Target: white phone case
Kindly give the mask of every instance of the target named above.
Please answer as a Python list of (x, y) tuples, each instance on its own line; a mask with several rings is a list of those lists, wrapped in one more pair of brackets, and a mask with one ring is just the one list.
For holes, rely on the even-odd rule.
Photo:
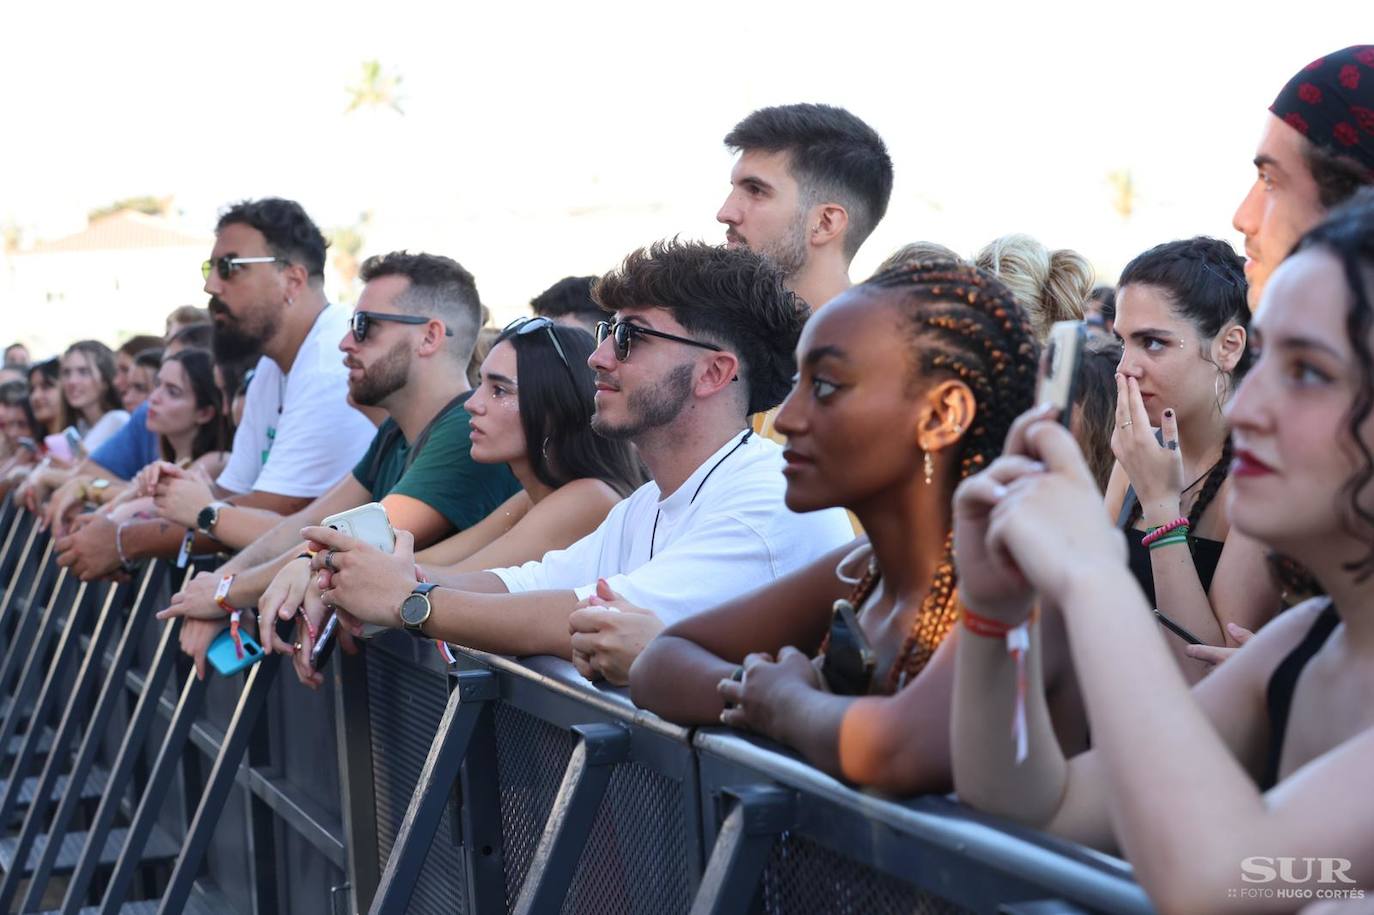
[(379, 503), (373, 502), (327, 517), (321, 522), (323, 526), (335, 529), (345, 534), (368, 544), (384, 552), (394, 552), (395, 536), (384, 507)]

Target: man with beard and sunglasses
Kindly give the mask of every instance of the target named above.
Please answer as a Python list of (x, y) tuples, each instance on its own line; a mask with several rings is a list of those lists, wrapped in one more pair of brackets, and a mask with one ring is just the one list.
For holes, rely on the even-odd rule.
[(845, 514), (837, 509), (797, 516), (785, 507), (782, 449), (748, 429), (748, 416), (776, 405), (788, 392), (796, 368), (793, 350), (808, 312), (804, 303), (785, 288), (782, 274), (770, 260), (747, 250), (668, 240), (635, 252), (597, 284), (595, 297), (614, 318), (598, 326), (599, 345), (588, 361), (597, 375), (593, 427), (600, 434), (632, 441), (653, 479), (616, 506), (596, 530), (569, 547), (520, 566), (466, 574), (426, 568), (430, 582), (418, 583), (411, 538), (399, 532), (394, 553), (387, 554), (322, 526), (303, 531), (321, 550), (311, 563), (321, 572), (322, 597), (355, 632), (364, 621), (503, 654), (551, 654), (572, 658), (569, 615), (597, 595), (617, 595), (661, 613), (606, 613), (626, 622), (621, 637), (641, 642), (663, 625), (772, 580), (847, 542), (852, 536)]
[(241, 425), (236, 431), (229, 463), (213, 488), (201, 480), (171, 471), (158, 483), (161, 519), (128, 522), (117, 529), (108, 519), (90, 520), (58, 544), (60, 562), (73, 567), (83, 580), (107, 575), (132, 560), (147, 557), (177, 558), (189, 528), (204, 533), (195, 551), (208, 553), (220, 547), (213, 538), (217, 513), (228, 503), (272, 516), (295, 512), (333, 485), (362, 454), (375, 429), (366, 417), (346, 402), (346, 371), (331, 349), (349, 321), (346, 309), (327, 303), (323, 288), (326, 241), (298, 202), (268, 197), (232, 205), (220, 217), (210, 258), (201, 266), (214, 327), (214, 348), (216, 359), (228, 363), (260, 354)]
[(885, 214), (893, 183), (893, 167), (883, 140), (869, 125), (845, 109), (821, 104), (796, 104), (758, 109), (742, 120), (724, 138), (725, 146), (739, 154), (730, 176), (731, 190), (715, 218), (725, 225), (728, 245), (747, 247), (771, 257), (782, 270), (787, 285), (813, 309), (819, 308), (852, 285), (848, 272), (854, 256)]
[[(284, 519), (233, 506), (222, 507), (216, 519), (216, 537), (242, 550), (221, 568), (194, 577), (160, 617), (187, 616), (181, 643), (203, 674), (205, 645), (224, 625), (220, 602), (234, 608), (254, 607), (276, 581), (274, 593), (284, 593), (291, 610), (303, 601), (310, 576), (308, 560), (302, 558), (300, 530), (331, 515), (372, 502), (381, 502), (393, 527), (423, 546), (480, 522), (520, 488), (505, 464), (482, 464), (470, 459), (469, 413), (461, 407), (472, 392), (465, 372), (481, 322), (481, 303), (472, 275), (453, 259), (436, 255), (400, 251), (367, 259), (359, 271), (365, 285), (349, 325), (338, 344), (347, 372), (349, 394), (356, 405), (383, 409), (387, 416), (362, 458), (325, 493)], [(291, 651), (268, 631), (258, 634), (267, 649)], [(262, 613), (281, 609), (260, 607)]]

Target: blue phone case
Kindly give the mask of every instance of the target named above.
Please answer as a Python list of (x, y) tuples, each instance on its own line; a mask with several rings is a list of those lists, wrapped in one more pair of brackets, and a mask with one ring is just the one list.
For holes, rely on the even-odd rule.
[(227, 627), (212, 642), (207, 652), (207, 658), (218, 673), (224, 676), (230, 676), (243, 670), (262, 659), (264, 650), (249, 633), (241, 629), (240, 634), (244, 651), (242, 659), (237, 656), (236, 647)]

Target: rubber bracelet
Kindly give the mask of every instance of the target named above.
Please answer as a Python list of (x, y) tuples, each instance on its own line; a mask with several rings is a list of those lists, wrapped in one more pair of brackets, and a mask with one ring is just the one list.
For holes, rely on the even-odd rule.
[(1175, 531), (1189, 527), (1189, 521), (1185, 516), (1173, 520), (1163, 525), (1149, 529), (1142, 539), (1142, 545), (1147, 546)]
[(1005, 638), (1008, 633), (1020, 626), (1035, 622), (1038, 618), (1038, 606), (1032, 612), (1028, 618), (1016, 624), (1009, 624), (974, 613), (966, 608), (962, 608), (962, 618), (965, 628), (976, 635), (992, 638)]
[(1162, 547), (1177, 544), (1187, 544), (1188, 540), (1187, 536), (1173, 535), (1156, 540), (1147, 547), (1151, 552)]

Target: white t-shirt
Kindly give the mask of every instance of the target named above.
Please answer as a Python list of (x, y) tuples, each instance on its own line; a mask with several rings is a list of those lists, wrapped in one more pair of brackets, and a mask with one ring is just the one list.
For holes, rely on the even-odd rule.
[(765, 584), (854, 539), (846, 513), (837, 508), (802, 514), (792, 513), (784, 504), (785, 481), (780, 445), (754, 434), (741, 446), (739, 433), (708, 459), (669, 497), (660, 501), (660, 490), (651, 480), (614, 507), (597, 529), (568, 548), (516, 567), (493, 570), (511, 592), (573, 589), (581, 600), (595, 591), (597, 578), (606, 578), (612, 589), (636, 605), (653, 610), (669, 624)]
[[(122, 409), (114, 409), (106, 412), (92, 425), (85, 431), (81, 438), (82, 447), (88, 454), (92, 453), (117, 433), (129, 419), (130, 414)], [(78, 429), (85, 424), (79, 422)]]
[(217, 481), (221, 487), (237, 494), (257, 490), (292, 497), (316, 498), (349, 473), (366, 450), (376, 431), (370, 420), (347, 403), (347, 372), (337, 345), (348, 327), (349, 311), (337, 305), (326, 305), (298, 350), (289, 372), (284, 376), (276, 363), (264, 355), (258, 362), (246, 396), (243, 418), (236, 432), (228, 464)]

